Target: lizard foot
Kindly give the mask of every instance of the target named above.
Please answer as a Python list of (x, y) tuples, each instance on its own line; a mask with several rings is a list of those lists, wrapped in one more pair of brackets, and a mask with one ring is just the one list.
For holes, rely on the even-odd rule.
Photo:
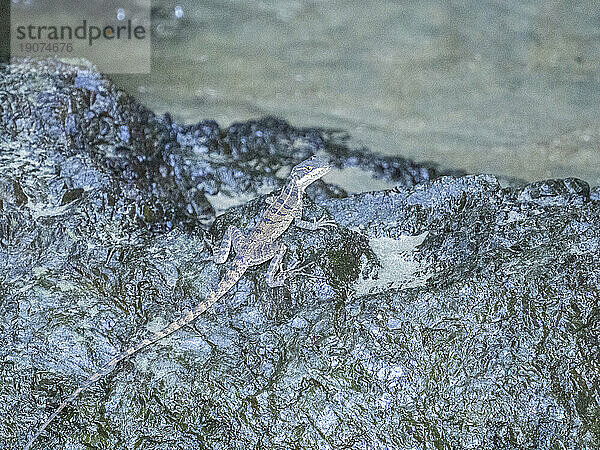
[(314, 261), (302, 264), (298, 261), (290, 267), (283, 271), (283, 276), (285, 280), (292, 277), (301, 276), (311, 276), (311, 273), (306, 270), (315, 265)]
[(215, 245), (211, 241), (205, 237), (203, 237), (204, 242), (206, 246), (210, 250), (211, 255), (207, 257), (202, 259), (201, 262), (213, 262), (219, 264), (225, 262), (226, 258), (224, 259), (219, 248), (215, 249)]
[(317, 219), (313, 219), (313, 222), (316, 230), (321, 229), (326, 229), (329, 227), (334, 228), (338, 226), (336, 222), (333, 220), (329, 219), (328, 220), (324, 214), (320, 219), (316, 220)]
[(316, 264), (314, 262), (302, 263), (298, 261), (286, 269), (285, 270), (279, 267), (278, 274), (274, 276), (268, 272), (266, 279), (267, 283), (271, 288), (280, 287), (284, 285), (285, 281), (298, 276), (316, 277), (307, 270)]
[(214, 244), (207, 239), (204, 235), (203, 240), (205, 245), (208, 249), (211, 254), (211, 255), (207, 257), (200, 260), (202, 262), (213, 262), (214, 260)]

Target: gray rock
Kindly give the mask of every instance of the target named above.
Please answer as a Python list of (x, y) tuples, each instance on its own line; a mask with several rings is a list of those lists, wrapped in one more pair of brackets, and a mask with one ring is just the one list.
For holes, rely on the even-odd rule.
[[(338, 167), (356, 166), (399, 184), (395, 189), (350, 195), (336, 187), (321, 182), (310, 191), (305, 217), (332, 214), (340, 228), (312, 233), (291, 228), (283, 237), (290, 250), (284, 262), (313, 261), (312, 276), (293, 279), (285, 287), (273, 290), (264, 283), (265, 267), (252, 268), (224, 300), (190, 326), (128, 360), (61, 414), (38, 441), (38, 448), (422, 448), (597, 448), (600, 444), (599, 366), (600, 306), (600, 206), (598, 190), (577, 179), (507, 184), (490, 175), (450, 176), (437, 168), (351, 149), (322, 129), (297, 129), (273, 117), (234, 125), (224, 130), (210, 120), (186, 127), (149, 112), (90, 69), (47, 63), (46, 68), (27, 64), (0, 68), (0, 337), (0, 448), (20, 448), (29, 434), (84, 378), (129, 344), (173, 321), (179, 312), (202, 300), (227, 268), (204, 261), (210, 255), (205, 240), (219, 240), (227, 225), (249, 226), (265, 205), (265, 191), (282, 186), (285, 168), (315, 152), (329, 153)], [(252, 199), (215, 218), (212, 201), (230, 195)]]

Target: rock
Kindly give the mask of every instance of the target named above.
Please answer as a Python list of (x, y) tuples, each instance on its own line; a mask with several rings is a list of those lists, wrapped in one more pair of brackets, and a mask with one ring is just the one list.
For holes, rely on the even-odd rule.
[[(292, 279), (283, 288), (269, 289), (264, 279), (267, 264), (250, 269), (226, 297), (193, 324), (131, 358), (65, 410), (38, 441), (37, 448), (77, 447), (120, 448), (257, 448), (597, 448), (600, 444), (599, 366), (600, 306), (600, 191), (577, 179), (508, 183), (490, 175), (467, 175), (353, 149), (325, 130), (295, 128), (273, 117), (220, 128), (213, 120), (185, 126), (149, 112), (91, 69), (48, 63), (44, 66), (27, 63), (0, 69), (0, 110), (0, 448), (19, 448), (62, 399), (113, 355), (176, 318), (181, 311), (201, 301), (227, 269), (209, 262), (207, 240), (218, 242), (228, 225), (250, 226), (266, 205), (266, 192), (284, 184), (286, 168), (313, 153), (328, 153), (338, 168), (357, 167), (399, 185), (393, 189), (353, 194), (322, 182), (311, 188), (304, 216), (309, 219), (331, 214), (340, 228), (312, 233), (292, 228), (282, 237), (289, 249), (284, 262), (312, 261), (311, 276)], [(212, 201), (228, 199), (235, 205), (216, 218)]]

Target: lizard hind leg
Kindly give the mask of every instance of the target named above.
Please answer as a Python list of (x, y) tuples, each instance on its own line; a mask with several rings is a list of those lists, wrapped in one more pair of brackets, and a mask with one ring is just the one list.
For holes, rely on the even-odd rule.
[(232, 243), (234, 248), (234, 249), (239, 248), (240, 244), (244, 239), (243, 233), (235, 226), (229, 226), (226, 231), (223, 237), (220, 247), (213, 253), (212, 260), (218, 264), (222, 264), (226, 262), (229, 256), (231, 249)]
[(282, 286), (286, 277), (282, 276), (281, 265), (283, 258), (287, 250), (287, 246), (283, 243), (278, 246), (279, 247), (274, 249), (275, 253), (271, 261), (267, 270), (266, 277), (266, 281), (268, 286), (272, 288)]
[(280, 244), (275, 250), (275, 254), (269, 265), (266, 275), (266, 281), (269, 287), (273, 288), (282, 286), (284, 284), (285, 280), (293, 276), (302, 275), (311, 275), (305, 271), (305, 270), (315, 264), (311, 262), (303, 263), (297, 262), (285, 270), (281, 268), (283, 258), (287, 250), (287, 246), (284, 244)]

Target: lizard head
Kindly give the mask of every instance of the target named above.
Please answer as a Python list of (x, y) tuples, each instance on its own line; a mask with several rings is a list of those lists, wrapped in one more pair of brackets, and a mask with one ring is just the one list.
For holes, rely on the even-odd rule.
[(329, 163), (323, 159), (313, 155), (312, 157), (304, 161), (293, 167), (289, 177), (293, 178), (298, 183), (299, 187), (303, 189), (330, 171), (331, 167)]

